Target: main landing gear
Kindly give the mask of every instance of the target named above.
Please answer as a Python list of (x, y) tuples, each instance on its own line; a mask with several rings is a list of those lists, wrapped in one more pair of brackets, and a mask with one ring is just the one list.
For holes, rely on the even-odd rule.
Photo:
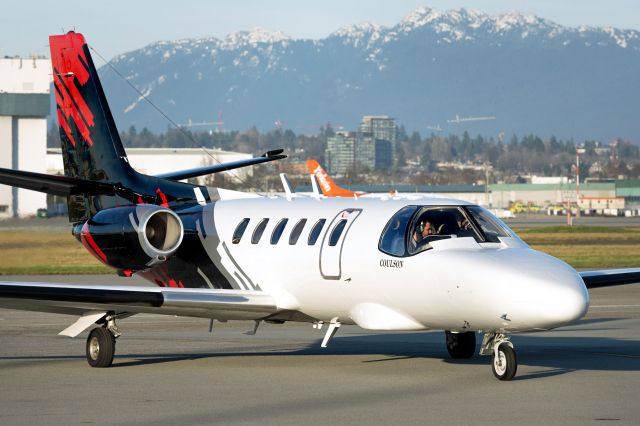
[(116, 339), (120, 334), (116, 326), (114, 316), (106, 316), (104, 324), (100, 327), (95, 328), (90, 332), (86, 342), (86, 355), (88, 363), (92, 367), (102, 368), (111, 367), (115, 352)]
[[(492, 355), (492, 370), (495, 377), (502, 381), (511, 381), (517, 372), (517, 358), (511, 342), (508, 337), (500, 333), (485, 333), (483, 339), (480, 350), (480, 355)], [(449, 331), (445, 331), (447, 350), (452, 359), (466, 359), (470, 358), (474, 355), (476, 344), (476, 337), (474, 332), (453, 333)]]
[(476, 339), (475, 332), (454, 333), (449, 331), (445, 331), (447, 350), (452, 359), (468, 359), (474, 356), (476, 344)]

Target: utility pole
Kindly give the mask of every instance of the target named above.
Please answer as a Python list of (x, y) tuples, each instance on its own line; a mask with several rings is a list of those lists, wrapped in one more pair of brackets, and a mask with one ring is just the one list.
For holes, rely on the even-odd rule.
[(484, 166), (485, 176), (485, 206), (487, 207), (491, 207), (489, 204), (489, 163), (485, 162)]
[(578, 147), (576, 150), (576, 198), (577, 212), (576, 217), (578, 218), (581, 216), (580, 205), (580, 163), (579, 159), (581, 154), (583, 154), (587, 151), (583, 148)]

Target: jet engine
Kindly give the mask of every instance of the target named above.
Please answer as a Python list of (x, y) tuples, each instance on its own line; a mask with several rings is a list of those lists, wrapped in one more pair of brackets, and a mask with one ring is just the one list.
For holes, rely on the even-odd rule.
[(141, 204), (134, 206), (115, 207), (100, 211), (87, 221), (74, 227), (73, 233), (93, 255), (104, 263), (126, 273), (144, 270), (167, 260), (178, 248), (182, 241), (184, 233), (183, 223), (176, 213), (169, 209), (154, 205)]

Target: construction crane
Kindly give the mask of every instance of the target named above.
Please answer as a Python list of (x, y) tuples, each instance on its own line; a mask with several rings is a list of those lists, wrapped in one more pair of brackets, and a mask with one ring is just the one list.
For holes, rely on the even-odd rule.
[(223, 133), (223, 126), (224, 122), (222, 119), (222, 111), (220, 111), (218, 115), (218, 121), (206, 122), (207, 121), (199, 122), (193, 122), (190, 118), (186, 124), (182, 124), (179, 126), (184, 127), (188, 127), (213, 126), (217, 126), (217, 132), (221, 133), (222, 131)]
[(447, 123), (456, 124), (460, 124), (464, 122), (485, 121), (491, 120), (495, 120), (497, 118), (494, 116), (478, 116), (460, 117), (457, 113), (455, 117), (455, 118), (447, 120)]

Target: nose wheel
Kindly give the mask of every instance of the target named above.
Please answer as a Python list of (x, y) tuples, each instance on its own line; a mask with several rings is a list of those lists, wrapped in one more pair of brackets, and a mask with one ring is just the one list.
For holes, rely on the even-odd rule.
[(480, 355), (492, 355), (492, 370), (495, 377), (502, 381), (511, 381), (517, 372), (517, 358), (511, 342), (507, 336), (499, 333), (485, 333), (481, 347)]
[(497, 349), (493, 357), (492, 370), (495, 377), (502, 381), (508, 381), (512, 380), (516, 373), (517, 369), (517, 360), (515, 352), (512, 347), (504, 343), (502, 343)]

